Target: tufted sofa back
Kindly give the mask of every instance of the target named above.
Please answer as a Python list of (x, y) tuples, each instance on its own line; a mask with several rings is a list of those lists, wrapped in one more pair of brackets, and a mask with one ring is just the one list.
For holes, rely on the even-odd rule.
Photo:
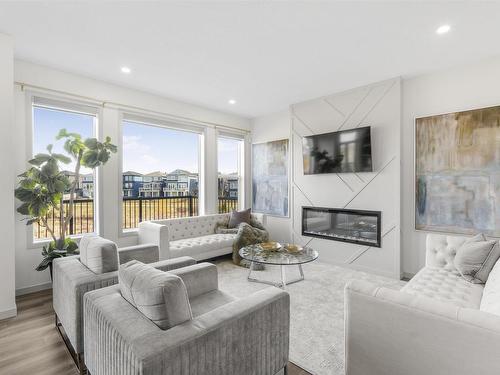
[(168, 227), (169, 240), (172, 241), (189, 238), (198, 237), (215, 233), (215, 228), (217, 223), (226, 220), (230, 214), (226, 213), (224, 214), (217, 214), (171, 219), (159, 220), (151, 221), (154, 223), (161, 224)]
[(454, 263), (454, 259), (458, 248), (464, 243), (467, 237), (459, 236), (453, 236), (434, 234), (428, 234), (426, 240), (426, 266), (442, 268), (449, 270), (456, 270)]

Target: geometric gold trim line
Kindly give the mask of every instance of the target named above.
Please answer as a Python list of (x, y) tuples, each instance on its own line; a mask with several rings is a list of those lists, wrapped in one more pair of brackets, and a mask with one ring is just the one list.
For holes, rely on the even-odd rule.
[(360, 106), (366, 99), (372, 91), (373, 89), (371, 86), (367, 91), (367, 92), (364, 96), (357, 104), (351, 112), (344, 120), (341, 125), (337, 128), (337, 131), (341, 130), (344, 126), (349, 120), (352, 116), (357, 110)]
[(383, 171), (384, 171), (387, 166), (394, 160), (395, 160), (396, 156), (393, 156), (377, 173), (372, 179), (370, 179), (366, 185), (358, 191), (354, 197), (345, 204), (343, 208), (346, 208), (362, 191)]
[(292, 115), (304, 126), (310, 131), (313, 136), (316, 133), (304, 122), (295, 112), (295, 110), (293, 106), (292, 107)]
[(340, 110), (330, 102), (329, 102), (327, 98), (326, 97), (322, 99), (322, 100), (336, 112), (342, 116), (344, 118), (347, 116)]
[(395, 85), (398, 81), (396, 80), (394, 80), (390, 86), (385, 90), (381, 96), (374, 104), (371, 108), (363, 117), (355, 127), (358, 128), (361, 124), (369, 115), (380, 103), (387, 95), (390, 91)]
[(302, 190), (298, 185), (297, 183), (293, 181), (293, 186), (295, 186), (302, 194), (312, 206), (316, 206), (315, 205), (312, 201)]
[(352, 192), (356, 191), (341, 177), (339, 173), (336, 173), (337, 176), (351, 191)]
[[(369, 246), (363, 250), (348, 261), (347, 263), (350, 264), (354, 263), (357, 260), (365, 253), (370, 249), (373, 247)], [(396, 225), (395, 225), (392, 227), (387, 231), (383, 234), (382, 234), (381, 238), (383, 238), (388, 234), (393, 231), (396, 227)]]

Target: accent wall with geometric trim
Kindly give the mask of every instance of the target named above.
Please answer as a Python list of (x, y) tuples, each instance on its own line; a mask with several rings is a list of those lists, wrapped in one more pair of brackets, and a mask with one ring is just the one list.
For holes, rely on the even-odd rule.
[[(396, 278), (400, 278), (400, 202), (401, 106), (401, 81), (399, 77), (344, 92), (292, 105), (290, 109), (291, 120), (290, 131), (291, 163), (291, 218), (292, 240), (303, 245), (308, 245), (319, 251), (321, 261), (327, 262)], [(355, 173), (303, 175), (302, 138), (306, 136), (355, 128), (370, 125), (371, 132), (373, 173)], [(382, 244), (380, 248), (309, 237), (301, 235), (302, 213), (302, 206), (310, 206), (382, 211)]]

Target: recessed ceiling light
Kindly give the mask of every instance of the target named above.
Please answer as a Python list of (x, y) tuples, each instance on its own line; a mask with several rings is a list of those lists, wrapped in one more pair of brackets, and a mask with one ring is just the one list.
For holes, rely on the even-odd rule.
[(236, 104), (236, 100), (232, 99), (230, 99), (229, 101), (228, 99), (228, 103), (232, 105)]
[(122, 67), (121, 68), (121, 72), (126, 74), (130, 74), (131, 73), (131, 69), (129, 67), (125, 66), (124, 66)]
[(436, 33), (440, 35), (445, 34), (449, 32), (451, 28), (450, 25), (446, 24), (444, 25), (442, 25), (436, 29)]

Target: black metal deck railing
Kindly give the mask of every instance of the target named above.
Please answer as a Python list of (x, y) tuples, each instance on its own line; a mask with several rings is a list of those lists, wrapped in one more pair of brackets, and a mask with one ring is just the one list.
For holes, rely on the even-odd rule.
[[(94, 208), (93, 199), (79, 199), (74, 201), (74, 213), (73, 218), (70, 222), (66, 231), (66, 235), (89, 233), (94, 232)], [(46, 219), (50, 226), (54, 231), (57, 237), (60, 230), (59, 212), (50, 211), (46, 216)], [(50, 234), (46, 227), (39, 225), (35, 223), (33, 226), (34, 239), (43, 239), (50, 238)], [(69, 200), (63, 201), (64, 208), (64, 212), (67, 212), (68, 208)]]
[[(136, 228), (141, 221), (166, 219), (193, 216), (199, 216), (199, 201), (197, 196), (183, 196), (179, 197), (128, 198), (124, 197), (122, 203), (122, 219), (123, 229), (131, 229)], [(73, 221), (71, 221), (66, 234), (71, 235), (94, 232), (94, 207), (92, 199), (80, 199), (75, 201), (74, 211), (75, 210)], [(223, 213), (230, 212), (238, 209), (238, 199), (234, 198), (218, 197), (218, 212)], [(35, 239), (45, 239), (50, 237), (48, 230), (44, 227), (34, 223), (33, 229)], [(47, 220), (55, 230), (55, 233), (59, 233), (59, 224), (57, 213), (51, 212), (46, 215)], [(68, 201), (64, 201), (64, 209), (67, 210)]]
[(181, 197), (125, 198), (123, 198), (122, 221), (124, 229), (132, 229), (137, 227), (140, 222), (150, 220), (156, 220), (194, 216), (199, 216), (198, 197), (192, 196), (183, 196)]

